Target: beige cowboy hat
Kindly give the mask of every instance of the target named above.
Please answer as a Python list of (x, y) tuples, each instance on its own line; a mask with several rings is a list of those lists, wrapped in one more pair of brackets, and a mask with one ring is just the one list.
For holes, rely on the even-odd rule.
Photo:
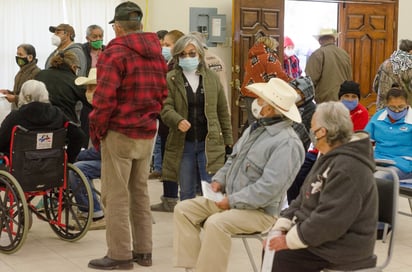
[(339, 35), (340, 33), (337, 32), (336, 29), (328, 28), (324, 28), (320, 29), (318, 34), (312, 36), (316, 39), (319, 40), (320, 37), (325, 36), (332, 36), (336, 39)]
[(75, 84), (78, 85), (84, 85), (97, 84), (97, 69), (95, 68), (91, 68), (89, 72), (88, 77), (79, 77), (75, 79)]
[(278, 78), (272, 78), (266, 83), (257, 83), (251, 84), (245, 87), (264, 100), (288, 118), (297, 123), (301, 123), (301, 116), (297, 107), (295, 103), (298, 98), (298, 94), (289, 84), (282, 80)]

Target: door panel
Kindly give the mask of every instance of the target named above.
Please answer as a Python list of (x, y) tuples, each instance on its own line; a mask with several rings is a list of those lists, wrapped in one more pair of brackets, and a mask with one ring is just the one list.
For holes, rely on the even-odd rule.
[(361, 103), (367, 107), (371, 116), (375, 111), (376, 94), (372, 90), (372, 85), (376, 72), (383, 61), (389, 57), (396, 48), (397, 18), (397, 3), (393, 3), (369, 4), (365, 2), (362, 4), (340, 4), (339, 9), (339, 30), (341, 34), (339, 38), (339, 46), (345, 49), (351, 57), (353, 68), (353, 80), (360, 83), (361, 89)]
[(283, 38), (284, 4), (284, 0), (233, 0), (233, 39), (232, 78), (233, 82), (232, 93), (232, 121), (233, 133), (235, 140), (239, 137), (247, 120), (247, 115), (244, 102), (240, 99), (239, 92), (241, 84), (243, 80), (245, 62), (247, 62), (248, 51), (252, 46), (257, 38), (264, 34), (264, 35), (273, 37), (280, 42), (279, 49), (283, 49)]

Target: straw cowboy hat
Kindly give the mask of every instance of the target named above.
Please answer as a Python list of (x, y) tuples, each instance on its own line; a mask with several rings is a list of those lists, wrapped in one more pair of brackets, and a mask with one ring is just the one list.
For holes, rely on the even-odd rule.
[(298, 97), (297, 93), (289, 84), (282, 80), (278, 78), (272, 78), (266, 83), (256, 83), (246, 86), (247, 90), (248, 89), (264, 100), (272, 106), (278, 111), (294, 122), (301, 123), (301, 116), (297, 107), (295, 104), (299, 97)]
[(84, 85), (97, 84), (97, 79), (96, 81), (97, 75), (97, 69), (95, 68), (91, 68), (89, 72), (88, 77), (79, 77), (75, 79), (75, 84), (78, 85)]
[(335, 29), (329, 28), (323, 28), (321, 29), (320, 29), (318, 34), (312, 36), (316, 39), (319, 40), (320, 37), (325, 36), (332, 36), (336, 39), (339, 35), (341, 33), (338, 33)]

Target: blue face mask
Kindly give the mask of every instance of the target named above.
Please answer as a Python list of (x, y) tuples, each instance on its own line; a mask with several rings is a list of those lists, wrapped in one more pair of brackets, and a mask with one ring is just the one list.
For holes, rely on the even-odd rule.
[(388, 108), (386, 108), (387, 111), (389, 116), (394, 120), (396, 121), (401, 119), (405, 117), (408, 111), (408, 108), (400, 112), (395, 112), (391, 110)]
[(358, 99), (353, 100), (349, 100), (343, 99), (341, 101), (349, 110), (350, 111), (351, 111), (356, 108), (359, 102)]
[(185, 58), (179, 58), (179, 65), (184, 71), (188, 71), (187, 72), (196, 70), (199, 64), (199, 58), (197, 57), (189, 57)]
[(162, 47), (162, 54), (166, 61), (169, 61), (171, 59), (172, 55), (171, 56), (171, 51), (170, 47)]

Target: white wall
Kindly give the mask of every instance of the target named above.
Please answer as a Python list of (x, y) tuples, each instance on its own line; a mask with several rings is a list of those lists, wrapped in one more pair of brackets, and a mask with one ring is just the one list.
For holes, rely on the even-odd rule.
[[(145, 31), (151, 31), (155, 32), (162, 29), (170, 30), (177, 29), (185, 33), (188, 33), (190, 29), (189, 22), (189, 10), (191, 7), (204, 8), (217, 8), (218, 14), (226, 14), (226, 33), (229, 41), (231, 40), (232, 8), (232, 0), (134, 0), (142, 9), (144, 13), (143, 22)], [(215, 47), (209, 47), (210, 51), (221, 57), (225, 64), (227, 72), (227, 76), (229, 83), (231, 78), (231, 47), (230, 43), (228, 43)]]
[(411, 24), (412, 22), (410, 13), (412, 9), (412, 1), (408, 0), (399, 0), (398, 24), (398, 41), (402, 39), (412, 39)]

